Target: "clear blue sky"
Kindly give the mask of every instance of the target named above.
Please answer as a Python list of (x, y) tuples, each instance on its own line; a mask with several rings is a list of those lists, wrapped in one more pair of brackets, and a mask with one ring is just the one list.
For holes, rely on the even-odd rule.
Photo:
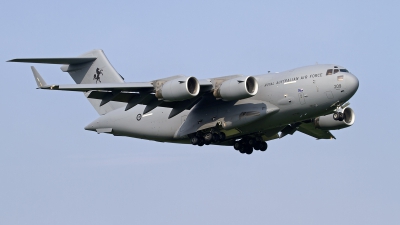
[[(0, 4), (2, 11), (0, 15), (0, 66), (2, 73), (0, 148), (0, 224), (20, 225), (31, 224), (231, 224), (333, 224), (398, 224), (400, 220), (400, 166), (398, 106), (400, 60), (399, 1), (126, 1), (40, 1), (4, 1)], [(337, 140), (316, 140), (300, 133), (270, 142), (267, 152), (256, 152), (249, 156), (240, 154), (230, 147), (178, 145), (93, 133), (82, 129), (97, 117), (97, 113), (80, 93), (38, 91), (28, 64), (6, 63), (9, 59), (20, 57), (51, 57), (74, 56), (96, 48), (103, 49), (113, 65), (126, 81), (145, 81), (178, 74), (192, 75), (201, 78), (234, 74), (256, 75), (270, 71), (280, 71), (317, 63), (335, 63), (346, 67), (360, 79), (360, 88), (350, 103), (356, 114), (356, 124), (350, 128), (333, 132)], [(55, 65), (36, 65), (48, 83), (73, 83), (72, 79)]]

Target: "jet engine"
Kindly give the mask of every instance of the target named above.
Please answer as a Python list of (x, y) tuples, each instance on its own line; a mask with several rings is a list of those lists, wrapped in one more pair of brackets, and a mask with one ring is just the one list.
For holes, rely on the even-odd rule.
[(194, 77), (181, 77), (170, 80), (169, 80), (162, 84), (162, 86), (156, 89), (156, 91), (155, 96), (159, 99), (163, 99), (163, 100), (172, 102), (173, 101), (181, 101), (189, 99), (197, 96), (199, 92), (200, 88), (200, 86), (198, 80)]
[(355, 115), (354, 111), (350, 108), (345, 108), (342, 113), (343, 113), (343, 121), (336, 120), (333, 118), (333, 114), (331, 114), (315, 118), (314, 123), (315, 123), (315, 127), (318, 128), (322, 130), (336, 130), (348, 127), (354, 124), (355, 119)]
[(225, 101), (238, 100), (248, 98), (254, 96), (258, 91), (258, 85), (257, 81), (254, 77), (250, 76), (246, 77), (238, 77), (224, 81), (219, 87), (215, 89), (213, 94), (217, 98), (219, 98)]

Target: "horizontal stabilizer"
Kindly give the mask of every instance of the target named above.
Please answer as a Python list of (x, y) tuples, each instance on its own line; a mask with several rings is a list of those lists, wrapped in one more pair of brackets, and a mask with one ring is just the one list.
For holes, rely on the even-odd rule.
[(21, 58), (13, 59), (6, 62), (17, 62), (32, 63), (36, 63), (55, 64), (77, 64), (91, 62), (97, 59), (96, 57), (71, 57), (67, 58)]

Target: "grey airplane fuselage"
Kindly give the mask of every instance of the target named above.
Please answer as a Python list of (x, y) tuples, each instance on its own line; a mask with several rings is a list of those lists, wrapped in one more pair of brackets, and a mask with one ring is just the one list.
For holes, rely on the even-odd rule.
[[(256, 95), (250, 98), (237, 101), (225, 101), (216, 99), (212, 95), (206, 96), (195, 106), (190, 110), (186, 110), (172, 118), (168, 119), (171, 108), (158, 107), (143, 116), (144, 105), (138, 105), (126, 112), (123, 107), (110, 112), (100, 117), (87, 126), (86, 130), (107, 129), (112, 129), (113, 135), (133, 137), (165, 142), (184, 143), (190, 143), (187, 134), (181, 136), (184, 123), (187, 130), (191, 128), (195, 132), (201, 128), (214, 126), (217, 122), (224, 123), (230, 112), (237, 113), (234, 108), (241, 104), (262, 104), (262, 110), (266, 110), (265, 115), (256, 120), (234, 127), (239, 130), (241, 136), (257, 132), (267, 131), (276, 128), (281, 129), (288, 124), (311, 119), (332, 113), (335, 108), (335, 103), (343, 103), (349, 100), (357, 91), (359, 83), (356, 77), (341, 66), (323, 64), (303, 67), (278, 73), (271, 73), (255, 76), (258, 83), (258, 91)], [(327, 71), (331, 69), (333, 74), (327, 75)], [(185, 123), (193, 123), (192, 128)], [(333, 73), (335, 69), (340, 72)], [(212, 124), (207, 127), (207, 123)]]

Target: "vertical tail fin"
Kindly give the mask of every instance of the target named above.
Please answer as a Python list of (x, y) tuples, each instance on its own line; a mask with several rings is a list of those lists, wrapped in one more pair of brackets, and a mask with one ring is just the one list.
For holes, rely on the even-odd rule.
[[(53, 64), (65, 64), (60, 68), (64, 72), (68, 72), (77, 84), (113, 83), (124, 83), (123, 77), (119, 75), (110, 63), (102, 50), (93, 50), (77, 57), (57, 58), (21, 58), (9, 60), (8, 62), (42, 63)], [(102, 115), (121, 107), (125, 107), (125, 103), (113, 102), (108, 102), (107, 104), (101, 105), (101, 100), (88, 98), (88, 99), (98, 113)], [(35, 79), (37, 83), (38, 87), (47, 86), (43, 79), (34, 67), (32, 67)], [(85, 93), (87, 98), (90, 93)]]
[(78, 57), (81, 58), (97, 58), (94, 60), (89, 62), (79, 63), (72, 63), (62, 66), (61, 69), (64, 72), (68, 72), (76, 83), (79, 84), (105, 83), (124, 83), (123, 78), (121, 77), (110, 63), (102, 50), (93, 50), (83, 54)]
[[(68, 72), (73, 79), (77, 84), (84, 84), (107, 83), (124, 83), (122, 76), (116, 71), (107, 58), (102, 50), (93, 50), (78, 56), (81, 58), (97, 58), (93, 61), (81, 63), (73, 63), (61, 66), (61, 70), (64, 72)], [(101, 115), (105, 114), (116, 109), (124, 106), (124, 103), (114, 102), (110, 102), (106, 104), (101, 106), (101, 100), (88, 98), (89, 101), (98, 113)], [(89, 92), (85, 94), (86, 98), (90, 93)]]

